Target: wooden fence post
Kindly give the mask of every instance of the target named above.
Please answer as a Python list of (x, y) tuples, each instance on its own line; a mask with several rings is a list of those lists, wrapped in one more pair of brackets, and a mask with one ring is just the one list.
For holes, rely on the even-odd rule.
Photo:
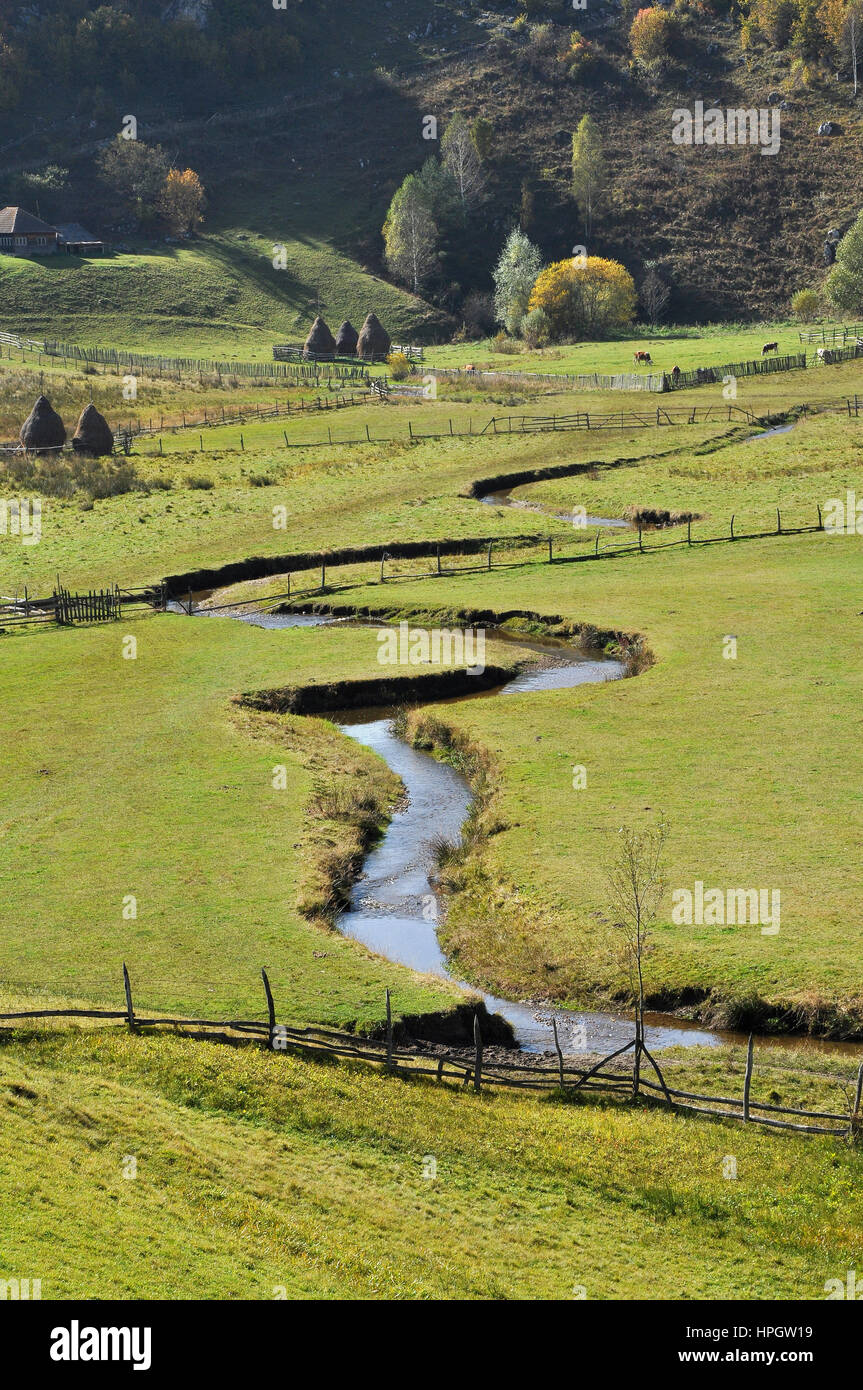
[(744, 1122), (748, 1122), (750, 1118), (750, 1093), (753, 1065), (754, 1034), (750, 1033), (748, 1041), (746, 1068), (744, 1082), (743, 1105), (743, 1118)]
[(481, 1080), (482, 1058), (483, 1053), (481, 1031), (479, 1021), (478, 1013), (474, 1013), (474, 1031), (475, 1053), (474, 1078), (474, 1088), (476, 1092), (481, 1092)]
[(392, 1069), (393, 1061), (393, 1034), (390, 991), (388, 987), (386, 990), (386, 1053), (387, 1057), (386, 1064), (388, 1070)]
[(552, 537), (553, 536), (549, 535), (548, 540), (548, 557), (549, 563), (553, 563), (553, 546)]
[(692, 542), (691, 537), (691, 518), (689, 518), (687, 522), (687, 544), (691, 546)]
[(733, 513), (730, 522), (730, 539), (733, 540), (735, 539), (734, 532), (734, 521), (735, 517)]
[(564, 1063), (563, 1056), (559, 1041), (556, 1019), (552, 1015), (552, 1023), (555, 1047), (557, 1052), (559, 1069), (559, 1078), (562, 1092), (564, 1088)]
[(492, 542), (489, 542), (487, 556), (487, 566), (488, 570), (492, 570)]
[(781, 514), (779, 509), (777, 509), (777, 535), (781, 535)]
[(861, 1101), (863, 1101), (863, 1063), (862, 1061), (858, 1069), (854, 1107), (849, 1133), (852, 1137), (855, 1134), (860, 1123), (860, 1115)]
[(123, 966), (123, 975), (126, 1004), (127, 1020), (130, 1032), (136, 1032), (136, 1027), (133, 1006), (130, 979), (127, 967), (124, 961)]
[(275, 1027), (275, 1014), (274, 1001), (266, 970), (262, 967), (261, 974), (265, 992), (268, 1012), (268, 1045), (270, 1050), (273, 1050)]

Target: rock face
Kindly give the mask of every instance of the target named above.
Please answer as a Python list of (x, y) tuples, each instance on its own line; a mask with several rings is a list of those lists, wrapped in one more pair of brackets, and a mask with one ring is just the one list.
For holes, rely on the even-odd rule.
[(24, 448), (31, 451), (54, 449), (61, 447), (66, 441), (66, 431), (61, 418), (53, 409), (48, 398), (41, 394), (21, 428), (19, 437)]
[(391, 346), (391, 340), (374, 313), (368, 313), (359, 335), (357, 347), (357, 353), (361, 358), (385, 357), (389, 354)]
[(339, 355), (355, 355), (357, 351), (358, 333), (349, 321), (344, 321), (336, 334), (336, 349)]
[(323, 318), (319, 315), (315, 319), (304, 345), (304, 355), (334, 355), (336, 351), (336, 342)]
[(107, 422), (91, 402), (81, 413), (72, 442), (76, 452), (99, 456), (112, 454), (114, 446), (114, 436)]

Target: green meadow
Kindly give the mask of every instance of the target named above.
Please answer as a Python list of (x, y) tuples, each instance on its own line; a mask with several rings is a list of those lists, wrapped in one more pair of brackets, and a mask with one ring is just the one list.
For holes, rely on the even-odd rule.
[[(385, 1078), (377, 1071), (166, 1037), (145, 1039), (95, 1032), (46, 1032), (7, 1039), (0, 1057), (0, 1145), (4, 1216), (3, 1277), (39, 1271), (43, 1298), (259, 1299), (350, 1298), (429, 1299), (823, 1298), (826, 1279), (843, 1278), (860, 1260), (860, 1156), (840, 1142), (773, 1136), (649, 1111), (474, 1093)], [(736, 1180), (725, 1177), (730, 1143), (738, 1165)]]

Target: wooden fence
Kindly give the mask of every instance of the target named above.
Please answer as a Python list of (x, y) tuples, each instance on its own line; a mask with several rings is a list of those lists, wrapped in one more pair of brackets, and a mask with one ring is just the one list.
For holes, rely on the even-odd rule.
[[(279, 344), (272, 347), (273, 358), (278, 361), (301, 361), (357, 365), (363, 362), (380, 363), (387, 361), (389, 354), (377, 354), (361, 359), (354, 355), (345, 355), (314, 352), (308, 351), (304, 344)], [(422, 362), (424, 358), (424, 350), (421, 346), (391, 344), (390, 353), (398, 353), (404, 355), (410, 362)]]
[(844, 346), (851, 340), (863, 339), (863, 322), (828, 329), (820, 328), (800, 330), (798, 335), (800, 343), (816, 343), (834, 346), (839, 345)]
[(311, 412), (336, 411), (368, 403), (376, 392), (370, 390), (348, 395), (343, 393), (295, 401), (285, 400), (281, 405), (278, 401), (262, 404), (252, 403), (231, 408), (222, 406), (205, 408), (201, 416), (191, 416), (184, 412), (178, 412), (179, 418), (172, 419), (163, 415), (143, 419), (139, 416), (118, 427), (117, 432), (129, 438), (190, 429), (213, 428), (271, 419), (288, 418)]
[[(579, 1094), (602, 1092), (614, 1099), (663, 1104), (670, 1109), (787, 1130), (855, 1140), (863, 1133), (863, 1062), (845, 1084), (855, 1094), (846, 1111), (805, 1109), (753, 1100), (754, 1036), (749, 1035), (742, 1096), (704, 1094), (669, 1087), (659, 1065), (637, 1030), (633, 1039), (591, 1065), (576, 1065), (561, 1049), (556, 1019), (552, 1016), (554, 1051), (545, 1065), (523, 1061), (526, 1054), (514, 1050), (513, 1061), (486, 1057), (479, 1012), (473, 1015), (473, 1045), (460, 1051), (441, 1049), (436, 1052), (396, 1044), (390, 989), (385, 994), (386, 1025), (381, 1042), (317, 1025), (295, 1027), (277, 1023), (274, 995), (266, 971), (261, 969), (267, 1019), (218, 1019), (148, 1015), (135, 1010), (130, 975), (125, 962), (122, 967), (124, 1000), (123, 1008), (52, 1008), (0, 1013), (0, 1028), (7, 1032), (47, 1020), (85, 1019), (124, 1025), (135, 1035), (163, 1029), (213, 1041), (256, 1043), (268, 1050), (310, 1057), (323, 1055), (376, 1065), (395, 1076), (428, 1078), (472, 1088), (476, 1092), (497, 1087), (555, 1094), (566, 1101)], [(642, 1062), (649, 1063), (657, 1080), (646, 1080)], [(631, 1071), (621, 1060), (632, 1052)]]
[(116, 585), (110, 588), (99, 590), (91, 590), (84, 593), (73, 593), (62, 587), (54, 591), (54, 617), (57, 624), (63, 626), (70, 626), (79, 623), (94, 623), (120, 620), (122, 616), (122, 606), (120, 592)]
[(161, 586), (142, 586), (121, 588), (115, 584), (102, 589), (79, 593), (73, 593), (59, 585), (49, 597), (32, 597), (26, 585), (22, 595), (0, 600), (0, 631), (49, 623), (65, 626), (119, 620), (129, 608), (164, 609), (167, 598)]
[(247, 362), (171, 357), (93, 346), (84, 346), (52, 340), (31, 340), (9, 332), (0, 334), (0, 344), (45, 356), (63, 359), (66, 366), (71, 362), (102, 366), (113, 371), (128, 370), (164, 375), (214, 377), (278, 378), (300, 382), (312, 381), (318, 384), (323, 380), (366, 382), (369, 375), (367, 368), (357, 361), (347, 365), (331, 364), (326, 371), (313, 362), (295, 364), (272, 362)]

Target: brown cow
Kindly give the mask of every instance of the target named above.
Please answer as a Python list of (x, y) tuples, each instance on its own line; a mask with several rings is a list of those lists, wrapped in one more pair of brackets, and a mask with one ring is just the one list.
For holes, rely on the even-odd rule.
[(771, 342), (763, 345), (761, 352), (762, 357), (763, 356), (769, 353), (778, 351), (778, 342)]
[(681, 370), (679, 366), (675, 364), (672, 370), (671, 375), (674, 380), (677, 381), (681, 374)]

